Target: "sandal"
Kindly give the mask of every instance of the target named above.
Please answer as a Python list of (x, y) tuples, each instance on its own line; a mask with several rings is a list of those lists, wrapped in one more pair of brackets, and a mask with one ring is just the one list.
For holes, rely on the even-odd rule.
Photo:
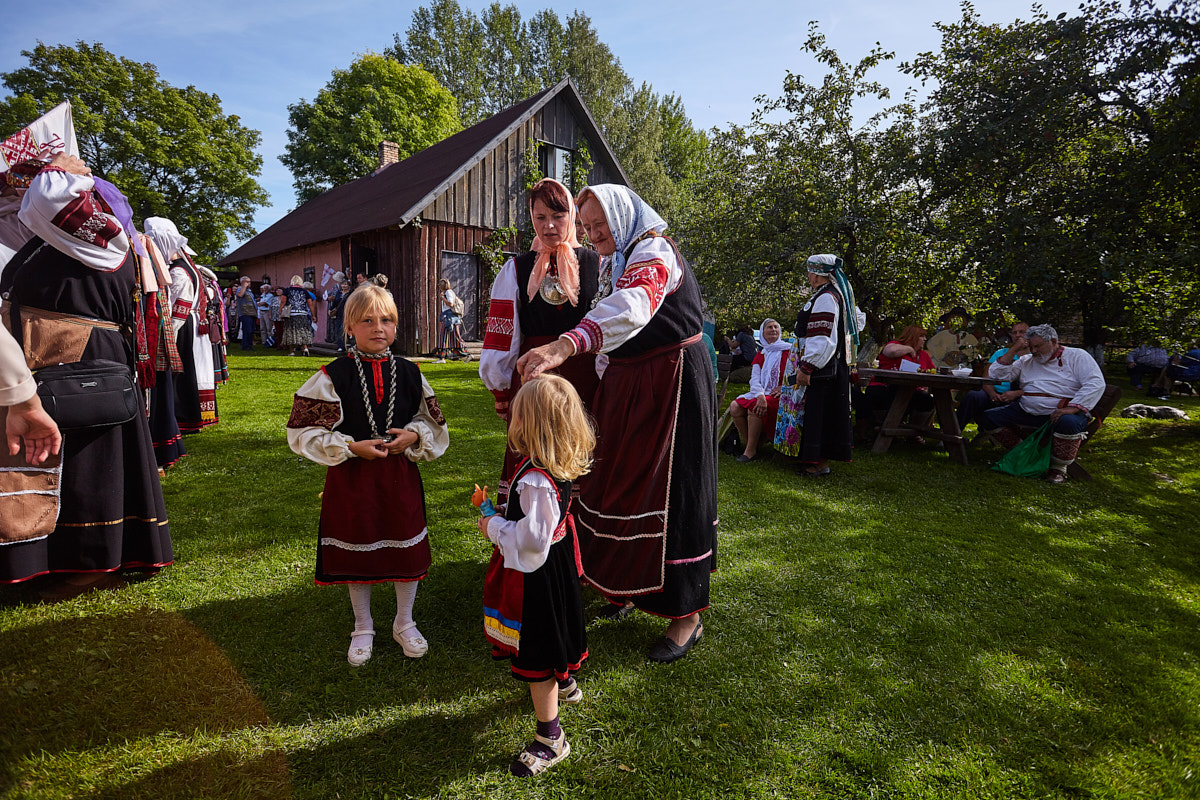
[(393, 628), (393, 638), (402, 648), (405, 655), (410, 658), (419, 658), (426, 654), (428, 650), (428, 642), (423, 636), (419, 635), (408, 637), (404, 636), (405, 632), (417, 627), (415, 621), (399, 629)]
[(577, 704), (581, 702), (583, 698), (582, 690), (578, 686), (574, 678), (570, 678), (568, 684), (564, 686), (560, 684), (558, 690), (558, 700), (560, 703), (573, 704)]
[[(347, 654), (347, 658), (349, 665), (357, 667), (363, 665), (370, 659), (373, 649), (373, 638), (376, 632), (372, 629), (367, 630), (356, 630), (352, 632), (352, 642)], [(354, 646), (354, 639), (360, 636), (369, 636), (370, 640), (365, 648)]]
[(510, 767), (510, 773), (517, 777), (527, 778), (539, 774), (570, 755), (571, 749), (564, 733), (556, 739), (536, 735), (534, 740), (517, 756)]

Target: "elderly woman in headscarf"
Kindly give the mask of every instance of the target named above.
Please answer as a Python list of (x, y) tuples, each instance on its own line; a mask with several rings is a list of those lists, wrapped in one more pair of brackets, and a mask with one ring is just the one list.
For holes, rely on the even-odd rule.
[(145, 232), (169, 263), (171, 311), (179, 355), (184, 369), (175, 375), (175, 411), (180, 430), (184, 434), (194, 433), (219, 422), (215, 391), (215, 371), (212, 348), (208, 335), (208, 299), (203, 276), (189, 255), (194, 252), (188, 246), (188, 239), (180, 233), (173, 221), (160, 217), (149, 217), (144, 222)]
[[(537, 182), (529, 192), (530, 215), (536, 235), (530, 251), (506, 261), (492, 285), (488, 320), (479, 367), (480, 378), (494, 395), (496, 414), (508, 421), (508, 404), (523, 382), (515, 367), (520, 357), (531, 349), (552, 342), (579, 323), (592, 307), (598, 288), (600, 257), (594, 252), (582, 247), (576, 237), (576, 207), (564, 184), (549, 178)], [(555, 370), (572, 384), (589, 410), (598, 382), (594, 354), (571, 360)], [(501, 501), (507, 495), (509, 480), (521, 457), (508, 449), (499, 486)]]
[(576, 520), (585, 578), (615, 603), (629, 598), (638, 609), (670, 620), (665, 633), (647, 653), (652, 661), (667, 662), (683, 657), (702, 636), (700, 613), (709, 606), (709, 578), (715, 567), (717, 511), (714, 435), (715, 387), (707, 349), (702, 341), (702, 302), (696, 277), (671, 240), (662, 235), (667, 223), (627, 186), (605, 184), (586, 187), (578, 198), (579, 212), (590, 240), (602, 258), (600, 293), (591, 311), (573, 328), (553, 342), (525, 353), (517, 367), (526, 381), (566, 361), (598, 354), (603, 376), (593, 404), (598, 440), (593, 471), (582, 485)]
[[(137, 329), (136, 266), (133, 224), (114, 187), (93, 178), (80, 160), (70, 157), (41, 167), (30, 179), (18, 216), (34, 237), (18, 249), (4, 271), (0, 289), (10, 303), (3, 321), (26, 342), (27, 365), (34, 371), (50, 365), (105, 361), (127, 366), (132, 377), (135, 361), (123, 331)], [(21, 582), (40, 575), (55, 575), (61, 582), (42, 594), (48, 600), (61, 600), (97, 588), (119, 586), (123, 570), (154, 570), (173, 561), (171, 540), (141, 390), (134, 393), (136, 409), (130, 420), (75, 428), (63, 432), (61, 474), (49, 477), (57, 480), (57, 495), (48, 517), (52, 530), (38, 530), (32, 517), (10, 512), (0, 516), (0, 584)]]
[(852, 435), (850, 393), (850, 366), (859, 336), (859, 320), (852, 289), (843, 268), (843, 260), (831, 254), (809, 256), (806, 266), (808, 280), (814, 292), (797, 317), (795, 333), (805, 341), (796, 377), (797, 385), (805, 387), (803, 428), (799, 454), (801, 475), (808, 477), (830, 474), (829, 460), (851, 461)]
[(729, 411), (741, 439), (745, 443), (744, 452), (738, 458), (738, 462), (748, 462), (757, 458), (757, 450), (762, 436), (773, 437), (787, 355), (791, 348), (791, 343), (783, 338), (780, 324), (775, 319), (767, 319), (762, 324), (759, 332), (762, 350), (753, 357), (750, 390), (731, 402)]

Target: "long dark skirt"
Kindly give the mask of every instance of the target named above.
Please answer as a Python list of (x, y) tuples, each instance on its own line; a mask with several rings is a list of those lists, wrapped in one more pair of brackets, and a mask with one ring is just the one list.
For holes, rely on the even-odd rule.
[[(138, 413), (128, 422), (118, 426), (69, 432), (64, 435), (60, 511), (56, 528), (47, 537), (0, 546), (0, 583), (15, 583), (46, 573), (112, 572), (120, 570), (157, 569), (173, 562), (172, 542), (142, 397), (138, 392)], [(121, 362), (128, 360), (119, 332), (94, 329), (82, 359), (101, 358)]]
[[(488, 571), (485, 590), (485, 632), (492, 643), (492, 658), (512, 660), (510, 666), (513, 677), (523, 681), (538, 682), (554, 677), (563, 679), (577, 671), (588, 657), (588, 649), (575, 549), (574, 536), (569, 535), (551, 546), (546, 563), (530, 574), (504, 568), (502, 555), (495, 549)], [(499, 608), (492, 608), (487, 601), (494, 597)]]
[(586, 579), (612, 599), (631, 599), (639, 609), (669, 618), (684, 617), (708, 607), (710, 574), (716, 567), (717, 532), (716, 461), (714, 442), (715, 390), (707, 347), (698, 339), (685, 347), (629, 359), (612, 359), (597, 391), (594, 405), (598, 431), (596, 464), (583, 488), (577, 520)]
[(852, 460), (852, 433), (849, 367), (839, 359), (839, 366), (831, 380), (813, 382), (806, 391), (804, 402), (805, 416), (799, 456), (800, 461), (808, 463), (830, 460), (848, 462)]
[(187, 453), (175, 414), (175, 386), (172, 373), (168, 371), (157, 372), (155, 385), (150, 391), (150, 406), (149, 427), (157, 466), (164, 468), (174, 464)]

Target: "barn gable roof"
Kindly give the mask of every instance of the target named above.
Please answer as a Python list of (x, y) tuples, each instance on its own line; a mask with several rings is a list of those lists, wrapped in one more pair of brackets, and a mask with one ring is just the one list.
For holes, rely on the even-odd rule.
[(330, 189), (297, 208), (236, 249), (217, 264), (221, 267), (357, 233), (406, 224), (556, 96), (562, 93), (576, 111), (579, 122), (592, 140), (600, 143), (601, 151), (594, 156), (605, 161), (627, 183), (628, 179), (570, 79), (564, 77), (559, 83), (473, 126), (451, 136), (405, 159), (366, 176)]

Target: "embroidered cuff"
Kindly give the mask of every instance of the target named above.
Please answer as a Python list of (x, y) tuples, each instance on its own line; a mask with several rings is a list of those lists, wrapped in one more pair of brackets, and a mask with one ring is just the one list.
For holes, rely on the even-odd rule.
[(512, 397), (512, 392), (511, 387), (507, 389), (497, 390), (491, 390), (496, 402), (506, 404), (510, 402)]
[(560, 334), (559, 339), (565, 339), (570, 342), (574, 350), (574, 354), (578, 354), (582, 352), (586, 352), (586, 338), (576, 329)]
[(820, 368), (815, 366), (808, 362), (800, 360), (798, 369), (808, 375), (811, 375), (817, 372)]

